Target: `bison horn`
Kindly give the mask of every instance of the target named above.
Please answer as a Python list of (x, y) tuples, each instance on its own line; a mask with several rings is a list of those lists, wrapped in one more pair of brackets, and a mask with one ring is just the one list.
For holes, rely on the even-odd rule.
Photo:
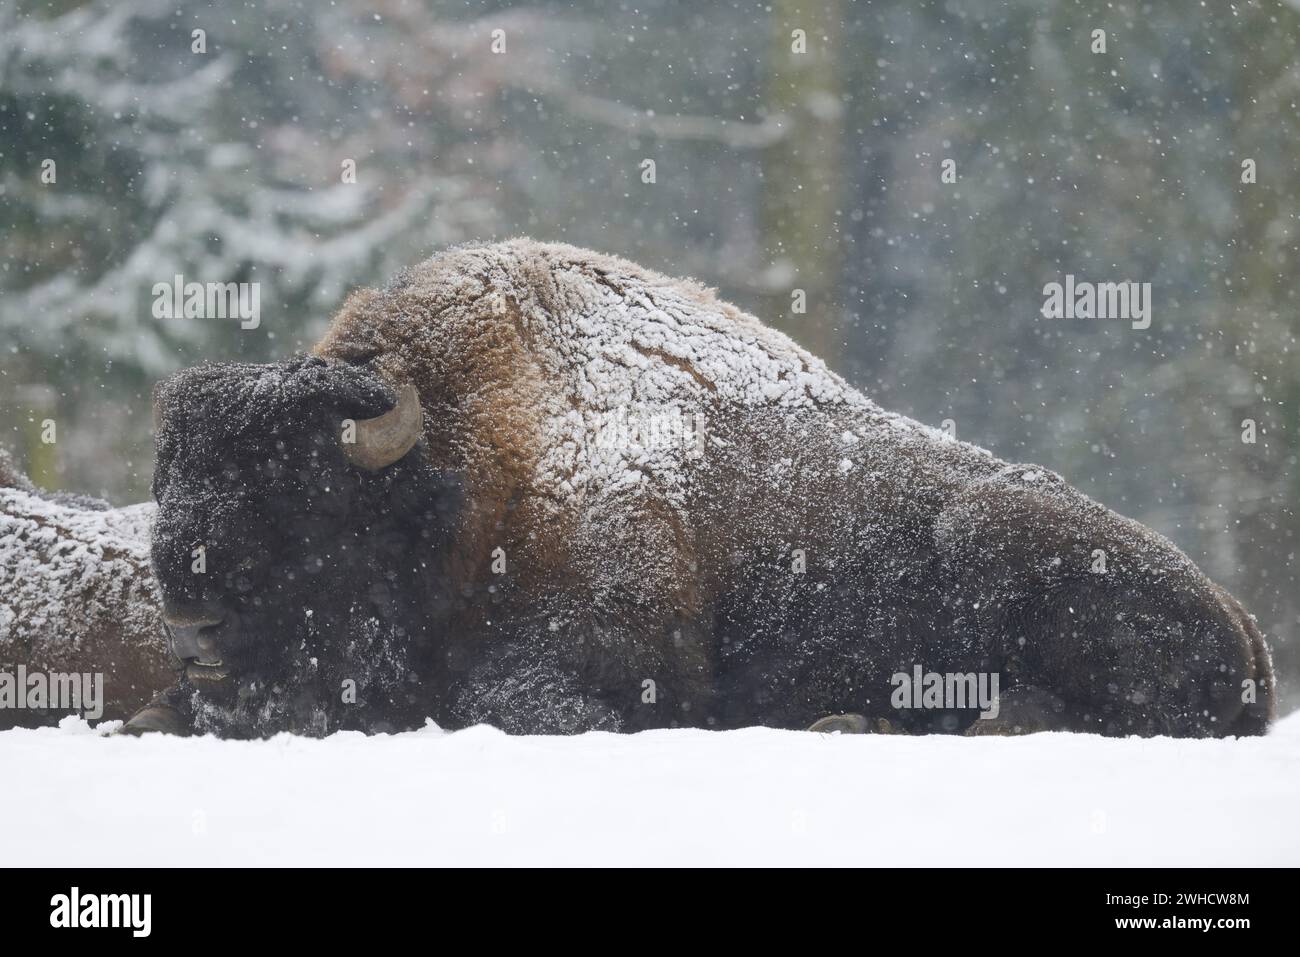
[(421, 436), (423, 429), (423, 414), (418, 394), (414, 386), (408, 383), (400, 389), (396, 406), (379, 416), (356, 421), (355, 442), (343, 444), (344, 454), (349, 461), (361, 468), (372, 471), (381, 469), (397, 461), (407, 454)]

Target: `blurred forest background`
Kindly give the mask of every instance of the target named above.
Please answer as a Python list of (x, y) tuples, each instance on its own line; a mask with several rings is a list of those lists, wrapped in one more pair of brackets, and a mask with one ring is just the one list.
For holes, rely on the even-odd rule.
[[(386, 0), (207, 2), (203, 0), (0, 0), (0, 438), (40, 483), (130, 503), (147, 497), (152, 455), (150, 391), (156, 378), (199, 360), (268, 359), (309, 348), (349, 288), (379, 281), (449, 243), (527, 235), (610, 251), (672, 275), (692, 275), (791, 335), (887, 408), (935, 425), (950, 418), (958, 435), (1011, 460), (1043, 463), (1104, 503), (1165, 533), (1248, 605), (1272, 639), (1287, 699), (1300, 693), (1300, 593), (1295, 566), (1300, 485), (1300, 380), (1295, 283), (1300, 114), (1300, 0), (1208, 3), (1083, 0), (772, 0), (758, 2)], [(1152, 283), (1153, 325), (1041, 317), (1044, 285), (1072, 273), (1081, 280)], [(151, 287), (178, 274), (193, 282), (261, 282), (261, 326), (243, 331), (237, 321), (153, 318)], [(807, 313), (792, 313), (792, 289), (806, 290)], [(1242, 183), (1243, 161), (1253, 159), (1257, 182)], [(57, 441), (42, 442), (44, 421), (57, 422)], [(55, 160), (56, 182), (42, 182), (44, 160)], [(356, 183), (341, 181), (347, 159), (356, 161)], [(1256, 442), (1242, 441), (1245, 419), (1256, 422)], [(655, 182), (643, 182), (643, 160), (655, 160)]]

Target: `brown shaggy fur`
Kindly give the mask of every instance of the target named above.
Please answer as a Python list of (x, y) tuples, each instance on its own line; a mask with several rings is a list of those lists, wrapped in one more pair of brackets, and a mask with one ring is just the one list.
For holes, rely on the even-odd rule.
[[(126, 719), (174, 679), (162, 631), (158, 597), (148, 562), (148, 541), (142, 538), (151, 508), (140, 505), (131, 510), (112, 509), (104, 504), (49, 495), (36, 490), (4, 451), (0, 450), (0, 611), (0, 671), (15, 675), (20, 664), (30, 672), (103, 673), (104, 720)], [(56, 724), (64, 712), (0, 708), (0, 729)]]

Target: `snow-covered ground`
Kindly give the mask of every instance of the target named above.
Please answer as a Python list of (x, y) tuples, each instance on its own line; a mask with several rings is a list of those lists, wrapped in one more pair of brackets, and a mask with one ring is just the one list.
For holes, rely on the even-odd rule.
[(7, 865), (512, 864), (1204, 865), (1300, 865), (1300, 714), (1294, 714), (1265, 738), (1234, 740), (1113, 739), (1056, 733), (1013, 739), (819, 735), (758, 729), (721, 733), (678, 731), (557, 737), (510, 737), (484, 726), (452, 734), (435, 730), (368, 738), (351, 732), (316, 741), (282, 735), (264, 743), (153, 737), (138, 740), (102, 737), (74, 718), (58, 729), (0, 732), (0, 820), (6, 824), (0, 859)]

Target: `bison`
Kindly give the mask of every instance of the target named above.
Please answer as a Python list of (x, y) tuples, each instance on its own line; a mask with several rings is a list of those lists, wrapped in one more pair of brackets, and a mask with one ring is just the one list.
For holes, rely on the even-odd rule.
[(122, 720), (131, 717), (174, 677), (162, 626), (159, 597), (149, 567), (149, 528), (153, 507), (149, 503), (116, 509), (94, 499), (37, 489), (0, 448), (0, 729), (56, 724), (69, 710), (61, 707), (15, 708), (4, 688), (22, 693), (23, 675), (102, 675), (103, 700), (95, 702), (103, 719)]
[[(210, 364), (182, 371), (159, 385), (153, 557), (171, 646), (184, 667), (182, 680), (132, 721), (131, 730), (180, 727), (230, 736), (408, 729), (430, 718), (451, 729), (484, 721), (518, 734), (750, 726), (915, 732), (1088, 731), (1111, 735), (1227, 736), (1263, 732), (1272, 714), (1271, 660), (1254, 620), (1164, 537), (1093, 502), (1044, 467), (1013, 464), (875, 405), (787, 338), (698, 286), (577, 248), (520, 240), (455, 248), (349, 299), (311, 355), (269, 364)], [(897, 678), (924, 673), (996, 680), (998, 706), (981, 712), (974, 702), (897, 694)]]

